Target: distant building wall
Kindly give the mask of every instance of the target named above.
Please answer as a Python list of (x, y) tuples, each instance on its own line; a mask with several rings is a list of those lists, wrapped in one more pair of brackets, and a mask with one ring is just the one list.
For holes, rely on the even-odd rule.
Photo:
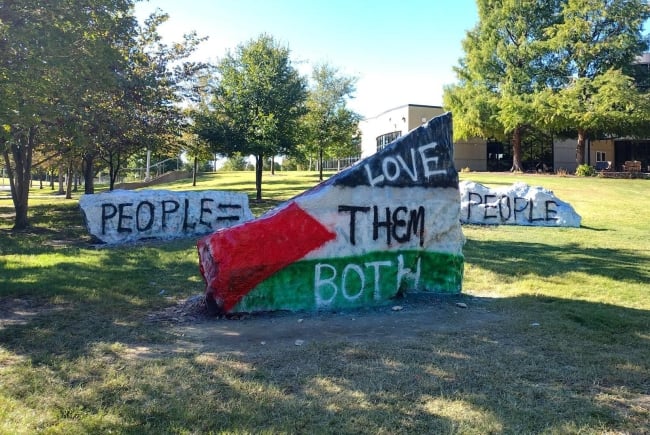
[(576, 148), (577, 144), (575, 139), (558, 140), (560, 139), (554, 141), (554, 151), (553, 155), (554, 159), (554, 167), (555, 171), (563, 169), (569, 172), (575, 172), (577, 167), (576, 160)]
[[(375, 154), (378, 149), (378, 144), (387, 145), (389, 141), (397, 137), (404, 135), (428, 120), (445, 112), (441, 106), (432, 106), (409, 104), (388, 110), (376, 116), (363, 120), (359, 125), (362, 135), (362, 158)], [(487, 140), (478, 138), (473, 138), (468, 140), (456, 141), (454, 145), (454, 157), (455, 165), (458, 170), (468, 168), (473, 171), (487, 171), (488, 166), (487, 157)], [(553, 142), (553, 167), (554, 171), (563, 170), (573, 173), (577, 169), (576, 158), (577, 141), (573, 139), (558, 139)], [(586, 148), (589, 164), (596, 165), (596, 161), (611, 161), (613, 166), (616, 161), (614, 140), (599, 140), (590, 142)]]
[(464, 168), (468, 168), (473, 171), (487, 171), (487, 141), (479, 138), (473, 138), (467, 140), (454, 142), (454, 156), (455, 166), (459, 171)]
[(432, 118), (446, 112), (441, 107), (435, 106), (408, 105), (408, 113), (407, 120), (409, 131), (420, 126), (428, 121)]
[(361, 144), (362, 152), (362, 158), (370, 156), (377, 152), (378, 142), (385, 138), (387, 142), (392, 138), (402, 136), (434, 117), (445, 112), (440, 106), (432, 106), (408, 104), (388, 110), (374, 117), (368, 118), (360, 122), (359, 126), (362, 136)]
[(607, 161), (612, 163), (612, 169), (614, 169), (615, 161), (615, 147), (613, 139), (608, 139), (604, 140), (595, 140), (591, 142), (590, 151), (589, 161), (593, 167), (598, 162), (607, 162)]

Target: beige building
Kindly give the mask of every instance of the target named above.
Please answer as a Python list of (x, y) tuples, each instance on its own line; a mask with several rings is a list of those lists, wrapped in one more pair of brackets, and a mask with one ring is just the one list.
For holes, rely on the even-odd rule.
[[(388, 110), (374, 117), (361, 121), (360, 128), (362, 135), (362, 157), (370, 156), (384, 147), (398, 137), (404, 135), (411, 130), (425, 123), (432, 118), (445, 112), (442, 107), (424, 105), (408, 104)], [(455, 141), (454, 148), (455, 165), (459, 169), (468, 167), (476, 171), (483, 171), (487, 170), (486, 162), (487, 158), (487, 140), (473, 139), (466, 141)]]
[(416, 128), (434, 117), (444, 113), (442, 107), (438, 106), (429, 106), (408, 104), (388, 110), (374, 117), (362, 120), (360, 124), (360, 128), (362, 135), (362, 141), (361, 145), (362, 151), (361, 157), (363, 158), (371, 155), (380, 150), (395, 139)]
[[(360, 128), (362, 135), (362, 158), (373, 154), (400, 136), (445, 112), (441, 106), (408, 104), (385, 111), (374, 117), (361, 121)], [(455, 165), (458, 170), (468, 168), (473, 171), (508, 171), (511, 165), (511, 148), (509, 144), (478, 138), (454, 142), (454, 155)], [(534, 171), (540, 170), (551, 171), (565, 170), (571, 173), (576, 170), (576, 151), (577, 141), (573, 139), (564, 139), (548, 136), (545, 140), (534, 145), (524, 145), (524, 165), (527, 170)], [(610, 140), (589, 141), (585, 150), (587, 163), (600, 169), (609, 166), (617, 171), (625, 160), (649, 160), (650, 148), (650, 141)]]

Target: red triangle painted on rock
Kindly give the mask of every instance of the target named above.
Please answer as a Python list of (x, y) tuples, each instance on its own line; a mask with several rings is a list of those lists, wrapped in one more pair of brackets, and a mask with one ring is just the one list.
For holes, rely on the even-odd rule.
[(228, 312), (245, 296), (259, 284), (275, 273), (303, 257), (308, 253), (336, 237), (336, 235), (299, 207), (295, 202), (291, 202), (288, 206), (279, 210), (275, 213), (223, 231), (218, 231), (199, 240), (198, 245), (201, 271), (208, 286), (205, 296), (213, 298), (224, 312)]

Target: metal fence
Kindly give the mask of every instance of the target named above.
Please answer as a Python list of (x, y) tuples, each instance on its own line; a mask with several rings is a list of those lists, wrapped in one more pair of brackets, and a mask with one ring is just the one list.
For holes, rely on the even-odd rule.
[(338, 159), (323, 160), (323, 170), (341, 170), (351, 166), (361, 159), (359, 155), (354, 157), (350, 157), (346, 158)]

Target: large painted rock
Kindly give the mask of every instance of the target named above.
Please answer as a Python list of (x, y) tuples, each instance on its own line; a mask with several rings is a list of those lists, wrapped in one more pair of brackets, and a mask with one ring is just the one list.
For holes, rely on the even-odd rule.
[(517, 183), (504, 188), (492, 189), (481, 184), (469, 181), (464, 181), (460, 183), (461, 207), (461, 219), (463, 223), (492, 225), (502, 224), (531, 226), (580, 227), (581, 218), (575, 211), (572, 206), (556, 197), (552, 192), (541, 187), (532, 187), (524, 183)]
[(327, 310), (384, 304), (398, 295), (411, 291), (458, 293), (461, 289), (464, 259), (462, 253), (463, 238), (459, 218), (460, 210), (457, 173), (453, 161), (451, 114), (445, 114), (410, 132), (379, 152), (252, 221), (213, 233), (198, 242), (200, 269), (206, 283), (206, 301), (211, 310), (218, 313), (282, 310)]
[(147, 239), (168, 239), (209, 234), (218, 229), (230, 227), (239, 223), (251, 220), (253, 216), (250, 210), (247, 195), (240, 193), (220, 191), (188, 191), (184, 192), (163, 190), (145, 190), (139, 191), (116, 190), (109, 192), (81, 196), (80, 205), (87, 229), (96, 241), (108, 244), (117, 244)]

